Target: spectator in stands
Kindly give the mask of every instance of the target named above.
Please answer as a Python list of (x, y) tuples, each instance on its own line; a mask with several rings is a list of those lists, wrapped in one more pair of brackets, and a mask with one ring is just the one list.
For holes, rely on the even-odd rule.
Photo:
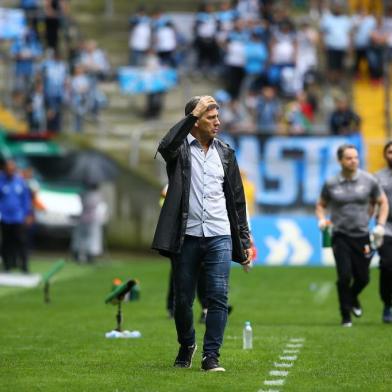
[(232, 7), (232, 1), (224, 1), (220, 4), (219, 9), (216, 13), (217, 26), (218, 32), (218, 43), (224, 43), (227, 39), (229, 34), (234, 28), (235, 21), (239, 19), (239, 15), (236, 9)]
[(347, 97), (342, 95), (335, 99), (335, 104), (336, 108), (332, 113), (330, 117), (330, 131), (332, 135), (349, 135), (354, 134), (360, 132), (361, 120), (359, 116), (350, 106)]
[(236, 9), (238, 13), (240, 18), (246, 21), (250, 20), (259, 19), (260, 17), (260, 1), (256, 0), (238, 0)]
[(1, 251), (4, 269), (8, 271), (13, 268), (18, 267), (24, 272), (28, 272), (28, 248), (26, 227), (32, 223), (32, 208), (30, 192), (24, 179), (18, 174), (16, 165), (13, 160), (6, 160), (4, 170), (0, 175), (0, 206), (2, 245)]
[(323, 0), (310, 0), (309, 15), (311, 18), (312, 19), (318, 21), (323, 13), (324, 11), (325, 1)]
[(42, 64), (42, 77), (44, 85), (45, 104), (47, 111), (47, 130), (50, 132), (57, 132), (61, 131), (62, 123), (62, 112), (65, 95), (68, 85), (69, 73), (67, 64), (63, 60), (60, 52), (56, 51), (51, 59), (50, 55)]
[(46, 131), (46, 113), (44, 91), (44, 87), (41, 78), (37, 77), (33, 84), (32, 88), (29, 93), (27, 97), (26, 106), (26, 111), (29, 128), (30, 133), (40, 133)]
[(153, 32), (153, 38), (154, 48), (159, 58), (162, 65), (171, 67), (175, 68), (177, 65), (176, 58), (177, 38), (176, 31), (174, 25), (170, 20), (164, 23), (157, 25)]
[[(146, 96), (146, 105), (145, 116), (147, 119), (151, 119), (158, 118), (161, 114), (163, 107), (164, 102), (165, 92), (157, 91), (149, 91)], [(158, 70), (161, 66), (159, 58), (155, 52), (151, 48), (145, 59), (144, 67), (147, 72), (154, 72)]]
[(74, 73), (70, 81), (70, 106), (73, 114), (74, 120), (74, 130), (77, 132), (81, 132), (83, 128), (84, 119), (92, 105), (92, 101), (93, 95), (91, 91), (91, 83), (89, 78), (86, 73), (83, 64), (77, 64), (74, 69)]
[(20, 0), (19, 7), (24, 10), (28, 24), (31, 25), (32, 28), (35, 32), (38, 38), (39, 31), (38, 26), (38, 22), (41, 15), (42, 10), (41, 7), (41, 0)]
[(197, 66), (200, 71), (204, 71), (211, 70), (216, 67), (219, 61), (219, 52), (216, 38), (218, 30), (218, 24), (214, 13), (212, 4), (208, 3), (202, 3), (200, 6), (195, 18), (194, 33), (195, 41), (194, 43), (197, 55)]
[(111, 73), (109, 61), (104, 51), (97, 46), (97, 42), (93, 40), (88, 40), (85, 44), (83, 49), (80, 54), (80, 62), (84, 67), (85, 71), (92, 77), (96, 80), (105, 80), (109, 78)]
[(280, 22), (276, 29), (273, 31), (270, 43), (270, 61), (271, 63), (269, 73), (269, 82), (273, 84), (280, 89), (283, 93), (290, 94), (294, 92), (294, 72), (296, 61), (297, 41), (294, 26), (291, 21), (285, 20)]
[(300, 23), (296, 38), (297, 42), (296, 59), (296, 75), (295, 84), (296, 82), (295, 91), (298, 92), (305, 88), (304, 87), (305, 81), (308, 74), (315, 71), (318, 67), (318, 57), (317, 53), (319, 41), (319, 35), (317, 30), (311, 26), (308, 20), (304, 19)]
[(214, 93), (216, 100), (219, 105), (221, 126), (222, 131), (227, 133), (234, 134), (239, 132), (244, 133), (244, 132), (249, 133), (254, 132), (254, 126), (246, 109), (242, 102), (238, 100), (231, 99), (230, 94), (224, 90), (219, 90)]
[(308, 133), (312, 132), (312, 127), (314, 123), (314, 108), (312, 104), (309, 100), (306, 92), (301, 92), (297, 94), (296, 99), (289, 103), (286, 110), (285, 117), (288, 126), (287, 129), (287, 133), (290, 135), (296, 135)]
[(59, 31), (61, 28), (62, 19), (67, 16), (69, 8), (68, 0), (44, 0), (44, 17), (46, 29), (45, 30), (46, 41), (48, 47), (56, 51), (58, 50), (59, 35)]
[(244, 30), (244, 24), (242, 20), (237, 20), (234, 26), (234, 30), (230, 32), (225, 46), (224, 65), (224, 83), (227, 91), (233, 100), (237, 100), (239, 97), (243, 80), (245, 76), (245, 64), (246, 60), (245, 49), (245, 42), (246, 40), (243, 32)]
[(383, 62), (384, 52), (387, 48), (387, 37), (384, 31), (383, 25), (383, 21), (381, 17), (378, 17), (376, 25), (373, 31), (371, 32), (369, 45), (367, 55), (370, 76), (373, 83), (379, 84), (381, 82), (383, 75)]
[(354, 67), (354, 74), (358, 77), (360, 73), (360, 66), (362, 61), (367, 61), (368, 57), (367, 54), (369, 49), (371, 38), (372, 33), (375, 29), (377, 24), (375, 16), (369, 13), (366, 7), (363, 6), (358, 8), (356, 13), (353, 17), (353, 27), (354, 29), (353, 42), (355, 54)]
[(331, 8), (331, 13), (327, 12), (323, 16), (320, 23), (320, 28), (322, 33), (326, 56), (328, 77), (331, 83), (336, 83), (341, 81), (345, 66), (345, 59), (352, 45), (352, 21), (350, 17), (343, 12), (343, 7), (340, 1), (335, 0)]
[(259, 134), (268, 135), (275, 134), (279, 132), (280, 128), (279, 129), (280, 122), (282, 118), (282, 106), (277, 94), (276, 88), (272, 86), (266, 86), (261, 89), (261, 94), (256, 100), (255, 113), (255, 117), (256, 129)]
[(382, 26), (384, 34), (385, 34), (387, 47), (388, 47), (389, 57), (391, 56), (392, 48), (392, 4), (387, 4), (385, 8), (384, 15), (382, 22)]
[(268, 49), (262, 40), (262, 37), (256, 30), (251, 33), (250, 39), (246, 41), (245, 46), (245, 67), (246, 79), (244, 82), (244, 86), (245, 92), (249, 91), (258, 91), (265, 83), (267, 62), (268, 60)]
[(132, 66), (141, 66), (147, 53), (151, 46), (152, 42), (151, 43), (152, 38), (151, 19), (147, 14), (144, 7), (139, 7), (137, 13), (130, 18), (129, 46), (130, 52), (129, 64)]
[(11, 47), (11, 54), (15, 62), (15, 80), (14, 91), (26, 94), (31, 84), (36, 69), (35, 68), (36, 63), (42, 54), (42, 47), (35, 32), (32, 28), (28, 27), (22, 37), (14, 41)]

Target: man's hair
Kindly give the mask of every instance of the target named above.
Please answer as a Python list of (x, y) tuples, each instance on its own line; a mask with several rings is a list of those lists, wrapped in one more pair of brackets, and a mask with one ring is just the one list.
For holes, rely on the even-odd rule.
[(383, 149), (383, 154), (385, 157), (387, 150), (388, 150), (391, 145), (392, 147), (392, 140), (389, 140), (385, 145)]
[(344, 156), (344, 152), (348, 149), (356, 149), (354, 150), (358, 151), (356, 146), (352, 144), (344, 144), (340, 146), (339, 147), (337, 150), (337, 158), (339, 161), (342, 160), (343, 156)]
[(202, 97), (203, 96), (194, 96), (189, 100), (185, 106), (185, 114), (186, 116), (190, 114), (195, 108)]
[[(189, 100), (185, 106), (185, 114), (186, 116), (190, 114), (195, 108), (203, 96), (194, 96)], [(211, 104), (207, 109), (208, 110), (217, 109), (220, 107), (216, 104)]]

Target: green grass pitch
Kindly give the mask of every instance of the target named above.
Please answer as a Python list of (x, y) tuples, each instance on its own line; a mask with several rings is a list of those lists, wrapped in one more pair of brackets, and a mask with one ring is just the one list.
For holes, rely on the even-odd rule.
[[(293, 391), (392, 391), (392, 359), (391, 340), (392, 326), (381, 324), (381, 305), (378, 295), (378, 270), (372, 270), (372, 281), (361, 296), (365, 315), (349, 329), (340, 327), (335, 286), (335, 270), (330, 268), (292, 267), (255, 267), (248, 275), (239, 268), (232, 268), (230, 287), (230, 302), (235, 309), (229, 317), (220, 363), (227, 369), (225, 373), (203, 373), (200, 368), (203, 326), (196, 323), (198, 349), (192, 369), (174, 369), (172, 365), (178, 349), (173, 321), (166, 317), (165, 303), (169, 266), (163, 259), (134, 258), (101, 263), (92, 267), (68, 263), (57, 276), (51, 288), (52, 304), (44, 304), (42, 287), (31, 289), (0, 289), (0, 391), (46, 391), (171, 392), (221, 391), (256, 392), (262, 390)], [(115, 327), (116, 307), (104, 304), (104, 299), (111, 288), (111, 280), (116, 277), (141, 279), (141, 301), (123, 304), (125, 329), (142, 331), (142, 339), (106, 340), (103, 335)], [(289, 373), (284, 377), (270, 375), (275, 362), (279, 362), (290, 339), (304, 339), (292, 367), (287, 369)], [(245, 320), (251, 320), (254, 332), (254, 350), (243, 351), (241, 336)], [(50, 268), (49, 262), (33, 261), (32, 271), (44, 271)], [(283, 386), (268, 386), (263, 382), (283, 379)], [(195, 321), (199, 318), (200, 307), (195, 305)]]

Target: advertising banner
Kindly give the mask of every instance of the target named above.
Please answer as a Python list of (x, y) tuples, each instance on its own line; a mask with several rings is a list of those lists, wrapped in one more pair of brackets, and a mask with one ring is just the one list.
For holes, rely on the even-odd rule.
[[(251, 220), (252, 233), (257, 250), (257, 256), (256, 265), (283, 266), (301, 266), (305, 265), (314, 266), (335, 266), (334, 259), (331, 247), (322, 248), (322, 235), (318, 227), (318, 223), (316, 217), (311, 215), (260, 215), (254, 216)], [(371, 266), (377, 266), (379, 262), (379, 257), (376, 252), (372, 259)], [(374, 225), (374, 220), (370, 224), (371, 229)]]
[(257, 264), (276, 265), (323, 265), (323, 260), (320, 232), (318, 228), (316, 218), (311, 216), (288, 216), (288, 217), (273, 215), (261, 215), (253, 217), (251, 222), (253, 235), (258, 254)]
[(20, 38), (23, 34), (26, 26), (25, 16), (23, 11), (19, 9), (12, 9), (0, 8), (0, 40), (8, 40)]
[(131, 95), (145, 93), (159, 93), (167, 91), (177, 85), (178, 78), (177, 71), (171, 68), (161, 68), (157, 70), (151, 71), (136, 67), (121, 67), (118, 71), (118, 77), (120, 89), (121, 92), (126, 95)]
[(364, 158), (361, 135), (343, 136), (293, 136), (287, 137), (283, 136), (261, 137), (254, 135), (242, 135), (235, 137), (222, 136), (236, 151), (237, 158), (241, 168), (254, 185), (256, 189), (256, 202), (261, 211), (278, 212), (284, 210), (298, 211), (299, 208), (313, 209), (321, 190), (322, 186), (326, 179), (338, 173), (340, 167), (336, 158), (336, 152), (339, 146), (345, 143), (353, 144), (358, 148), (362, 166), (364, 162)]

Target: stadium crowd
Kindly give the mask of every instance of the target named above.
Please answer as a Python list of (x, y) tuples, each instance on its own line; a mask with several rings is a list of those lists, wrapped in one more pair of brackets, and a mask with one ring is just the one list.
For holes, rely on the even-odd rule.
[[(158, 7), (150, 9), (143, 5), (129, 18), (129, 66), (153, 71), (160, 67), (176, 68), (181, 76), (204, 76), (214, 81), (221, 110), (223, 128), (229, 132), (254, 132), (267, 135), (274, 134), (348, 134), (360, 131), (360, 119), (351, 104), (351, 80), (368, 74), (372, 84), (382, 83), (384, 55), (389, 53), (392, 45), (392, 6), (388, 6), (382, 17), (370, 1), (350, 2), (356, 5), (349, 10), (343, 0), (313, 1), (308, 13), (293, 14), (290, 6), (283, 1), (228, 0), (222, 1), (202, 1), (193, 17), (193, 25), (189, 35), (185, 34), (171, 14)], [(61, 132), (64, 105), (69, 108), (73, 116), (72, 129), (78, 132), (83, 130), (84, 119), (97, 119), (100, 111), (108, 102), (98, 84), (103, 80), (111, 80), (114, 75), (108, 56), (93, 40), (80, 39), (72, 22), (69, 0), (20, 0), (20, 6), (25, 12), (29, 24), (24, 35), (12, 43), (10, 53), (14, 65), (13, 96), (17, 103), (23, 103), (30, 132)], [(165, 93), (147, 94), (146, 118), (160, 117)]]
[(11, 42), (9, 55), (13, 63), (12, 94), (15, 107), (23, 107), (30, 132), (35, 133), (47, 132), (58, 133), (63, 129), (63, 114), (65, 106), (69, 108), (72, 114), (72, 130), (80, 133), (83, 129), (84, 118), (88, 117), (97, 121), (100, 109), (106, 104), (106, 99), (99, 87), (99, 82), (110, 77), (112, 72), (108, 58), (103, 50), (98, 47), (96, 42), (92, 40), (80, 40), (75, 27), (71, 24), (69, 0), (20, 0), (20, 6), (25, 12), (27, 20), (27, 25), (23, 34)]
[(191, 37), (184, 37), (169, 14), (158, 8), (149, 11), (142, 5), (130, 19), (129, 49), (131, 66), (143, 67), (150, 56), (155, 55), (162, 66), (168, 66), (219, 81), (221, 87), (216, 94), (222, 109), (221, 115), (224, 129), (230, 132), (255, 132), (263, 134), (350, 134), (360, 131), (360, 119), (351, 106), (350, 85), (351, 78), (362, 78), (367, 71), (371, 83), (378, 84), (382, 82), (384, 53), (389, 53), (392, 42), (392, 6), (387, 7), (383, 18), (370, 6), (372, 2), (358, 2), (349, 14), (345, 2), (337, 0), (326, 2), (312, 2), (309, 15), (294, 16), (286, 2), (240, 0), (215, 2), (203, 1), (196, 12)]

